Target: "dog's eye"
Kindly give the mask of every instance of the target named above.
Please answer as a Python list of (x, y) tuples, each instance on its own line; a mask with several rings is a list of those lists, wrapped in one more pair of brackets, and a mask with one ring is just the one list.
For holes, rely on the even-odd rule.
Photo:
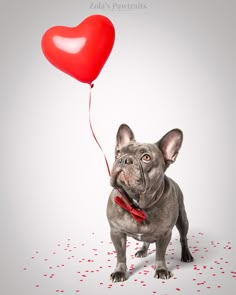
[(121, 154), (120, 150), (117, 150), (115, 156), (116, 159), (120, 157), (121, 155)]
[(151, 160), (151, 156), (148, 154), (146, 154), (142, 156), (142, 161), (146, 163), (150, 162)]

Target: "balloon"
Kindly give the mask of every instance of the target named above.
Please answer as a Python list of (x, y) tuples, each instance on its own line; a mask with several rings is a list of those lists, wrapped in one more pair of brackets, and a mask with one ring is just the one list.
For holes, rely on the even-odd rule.
[(74, 27), (57, 26), (49, 28), (44, 34), (41, 41), (41, 45), (43, 53), (50, 63), (60, 70), (68, 74), (81, 82), (91, 84), (97, 77), (102, 69), (112, 50), (115, 38), (115, 30), (113, 24), (107, 17), (100, 15), (91, 15), (85, 19), (78, 25)]

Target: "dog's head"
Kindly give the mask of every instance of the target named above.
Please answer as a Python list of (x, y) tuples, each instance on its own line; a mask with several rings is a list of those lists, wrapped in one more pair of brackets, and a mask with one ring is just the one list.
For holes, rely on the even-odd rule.
[(180, 129), (173, 129), (165, 135), (156, 143), (139, 143), (135, 141), (135, 137), (133, 132), (128, 125), (123, 124), (119, 127), (116, 138), (115, 159), (111, 173), (111, 185), (114, 187), (120, 188), (127, 193), (130, 198), (134, 199), (138, 203), (140, 208), (147, 208), (162, 184), (163, 184), (165, 171), (169, 165), (175, 161), (182, 143), (183, 135)]

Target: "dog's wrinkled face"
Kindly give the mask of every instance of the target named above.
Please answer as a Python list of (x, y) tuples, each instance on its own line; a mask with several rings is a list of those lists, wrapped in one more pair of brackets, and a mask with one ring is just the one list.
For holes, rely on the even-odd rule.
[[(140, 207), (145, 208), (151, 201), (163, 181), (165, 171), (170, 163), (174, 162), (182, 142), (182, 135), (181, 131), (176, 129), (170, 132), (158, 142), (153, 144), (142, 143), (138, 143), (135, 141), (133, 132), (127, 125), (123, 124), (119, 128), (116, 139), (115, 160), (111, 173), (111, 184), (113, 187), (122, 188), (130, 197), (138, 202)], [(141, 204), (140, 199), (140, 195), (145, 196)]]
[(158, 147), (154, 144), (144, 144), (132, 142), (119, 149), (116, 152), (116, 160), (113, 166), (111, 176), (111, 182), (112, 186), (122, 187), (130, 196), (134, 198), (138, 198), (140, 194), (142, 194), (155, 188), (153, 185), (152, 180), (154, 179), (158, 180), (163, 175), (164, 169), (164, 160), (162, 155)]

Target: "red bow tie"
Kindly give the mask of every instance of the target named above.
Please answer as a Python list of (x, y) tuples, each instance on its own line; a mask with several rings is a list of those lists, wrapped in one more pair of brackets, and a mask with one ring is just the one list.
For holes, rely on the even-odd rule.
[[(132, 216), (137, 222), (141, 222), (145, 220), (146, 218), (146, 214), (140, 209), (136, 209), (129, 204), (127, 199), (126, 202), (121, 198), (118, 196), (117, 195), (114, 199), (115, 203), (117, 204), (124, 209), (129, 212)], [(123, 199), (124, 197), (122, 193)]]

